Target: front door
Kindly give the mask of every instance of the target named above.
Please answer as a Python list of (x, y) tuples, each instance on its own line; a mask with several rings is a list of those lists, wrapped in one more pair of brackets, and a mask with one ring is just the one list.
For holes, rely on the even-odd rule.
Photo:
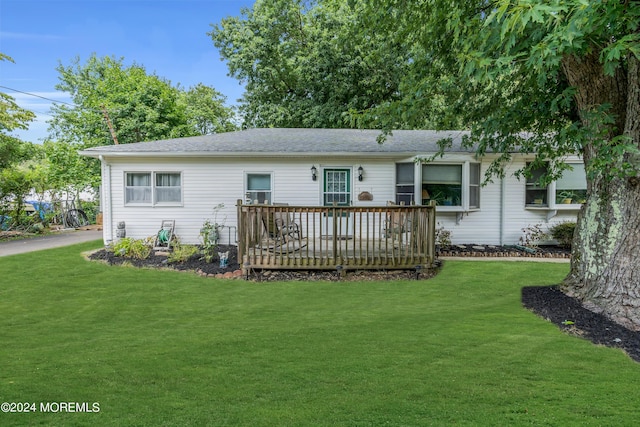
[(335, 204), (339, 206), (347, 206), (351, 205), (351, 169), (339, 169), (324, 169), (323, 205), (328, 206), (333, 206)]
[[(323, 198), (323, 206), (350, 206), (352, 201), (351, 194), (351, 169), (331, 168), (329, 169), (324, 169)], [(336, 237), (342, 239), (349, 238), (352, 234), (352, 220), (346, 212), (336, 218), (334, 218), (331, 212), (327, 215), (325, 227), (326, 234), (331, 235), (337, 233)]]

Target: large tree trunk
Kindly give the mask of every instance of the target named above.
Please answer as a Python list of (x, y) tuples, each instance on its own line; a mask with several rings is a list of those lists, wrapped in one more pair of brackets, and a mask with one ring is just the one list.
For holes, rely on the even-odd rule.
[[(630, 154), (615, 155), (615, 149), (609, 152), (611, 168), (588, 178), (588, 198), (579, 215), (576, 234), (574, 240), (570, 273), (563, 283), (563, 290), (569, 295), (579, 298), (586, 307), (604, 314), (615, 321), (633, 330), (640, 330), (640, 181), (637, 176), (621, 176), (614, 172), (625, 163), (630, 164), (637, 170), (639, 158)], [(602, 141), (595, 140), (584, 147), (584, 165), (589, 165), (596, 159), (602, 161), (603, 152), (597, 148), (603, 142), (611, 146), (613, 138), (621, 134), (630, 138), (636, 148), (640, 142), (640, 65), (635, 57), (629, 57), (626, 69), (620, 67), (614, 76), (605, 76), (596, 52), (586, 57), (567, 57), (563, 62), (563, 70), (571, 85), (577, 88), (576, 100), (584, 125), (594, 125), (587, 113), (604, 104), (612, 105), (610, 112), (615, 115), (615, 123), (604, 128)]]

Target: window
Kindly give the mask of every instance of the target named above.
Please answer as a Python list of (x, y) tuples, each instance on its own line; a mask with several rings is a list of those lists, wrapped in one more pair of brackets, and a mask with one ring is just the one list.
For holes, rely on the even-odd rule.
[(414, 178), (414, 163), (396, 163), (396, 204), (404, 204), (409, 205), (413, 203), (415, 199), (414, 196), (415, 189)]
[(156, 204), (167, 203), (181, 203), (181, 177), (179, 173), (155, 173), (155, 184)]
[(583, 164), (571, 164), (573, 170), (568, 170), (564, 171), (561, 178), (556, 181), (556, 203), (567, 204), (579, 204), (584, 203), (586, 196), (586, 174)]
[(538, 182), (541, 176), (547, 172), (547, 167), (545, 166), (532, 170), (532, 176), (527, 178), (526, 187), (526, 207), (550, 207), (556, 210), (556, 205), (577, 205), (583, 203), (586, 198), (586, 176), (584, 164), (580, 163), (569, 163), (571, 168), (564, 171), (561, 178), (545, 187), (540, 185)]
[(267, 173), (249, 173), (247, 175), (245, 197), (246, 203), (252, 203), (258, 201), (258, 203), (268, 203), (274, 199), (272, 199), (271, 174)]
[(351, 203), (351, 194), (350, 169), (324, 169), (324, 192), (323, 201), (325, 206), (331, 206), (335, 203), (339, 206), (349, 206)]
[(549, 205), (548, 198), (548, 189), (544, 186), (540, 186), (539, 181), (542, 175), (548, 171), (546, 165), (538, 168), (531, 170), (531, 176), (527, 177), (526, 186), (526, 205), (528, 206), (541, 207)]
[(126, 191), (125, 202), (128, 204), (151, 204), (152, 200), (151, 173), (126, 173)]
[(481, 168), (481, 164), (467, 161), (456, 164), (447, 164), (431, 163), (422, 165), (421, 194), (422, 204), (425, 205), (434, 200), (439, 207), (447, 207), (442, 210), (450, 210), (458, 212), (471, 210), (480, 208)]
[(182, 199), (181, 174), (176, 172), (125, 172), (125, 204), (130, 205), (146, 205), (167, 204), (171, 205), (180, 204)]
[(480, 186), (481, 182), (480, 173), (480, 163), (469, 163), (469, 209), (476, 209), (480, 208)]
[(432, 200), (436, 201), (437, 205), (450, 206), (462, 206), (462, 165), (427, 164), (422, 166), (422, 197), (424, 201), (428, 202)]

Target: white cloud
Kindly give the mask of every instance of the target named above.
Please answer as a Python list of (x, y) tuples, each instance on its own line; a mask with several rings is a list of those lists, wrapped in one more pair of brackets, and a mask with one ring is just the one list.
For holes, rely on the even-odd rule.
[(48, 34), (26, 33), (9, 32), (5, 31), (0, 31), (0, 39), (28, 40), (44, 41), (48, 41), (61, 40), (65, 38), (57, 35)]

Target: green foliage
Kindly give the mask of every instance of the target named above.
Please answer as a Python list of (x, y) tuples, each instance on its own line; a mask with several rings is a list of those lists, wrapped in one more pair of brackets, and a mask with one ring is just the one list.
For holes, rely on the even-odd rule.
[(214, 214), (213, 219), (206, 219), (200, 230), (200, 238), (202, 241), (202, 251), (203, 259), (207, 262), (212, 262), (216, 256), (220, 230), (224, 225), (226, 217), (219, 223), (218, 220), (219, 211), (224, 208), (224, 204), (222, 203), (213, 208)]
[(181, 92), (180, 102), (185, 105), (185, 112), (189, 127), (192, 128), (195, 134), (202, 135), (232, 131), (237, 129), (235, 122), (234, 109), (224, 106), (226, 97), (213, 88), (200, 83), (185, 92)]
[(440, 247), (450, 246), (452, 243), (451, 237), (452, 235), (452, 231), (445, 229), (443, 225), (438, 224), (441, 225), (435, 229), (435, 243)]
[(38, 170), (33, 168), (30, 163), (24, 163), (19, 165), (15, 165), (9, 168), (0, 169), (0, 216), (9, 217), (4, 220), (3, 228), (28, 230), (35, 224), (40, 222), (40, 217), (37, 215), (31, 215), (26, 213), (23, 201), (29, 194), (34, 186), (34, 182), (38, 179)]
[(386, 35), (375, 31), (363, 31), (361, 23), (365, 13), (361, 3), (344, 0), (264, 0), (255, 2), (252, 9), (244, 9), (241, 17), (224, 18), (209, 34), (229, 67), (230, 74), (245, 84), (246, 91), (239, 109), (247, 127), (318, 127), (331, 128), (350, 127), (350, 122), (346, 114), (350, 110), (358, 111), (398, 97), (398, 83), (407, 63), (406, 50), (402, 44), (386, 43)]
[(180, 239), (176, 239), (171, 246), (172, 249), (167, 258), (168, 263), (180, 263), (186, 261), (193, 256), (199, 253), (199, 248), (194, 245), (180, 243)]
[(539, 242), (544, 239), (547, 235), (542, 229), (542, 224), (533, 224), (522, 228), (523, 235), (519, 239), (520, 244), (528, 248), (534, 249), (538, 247)]
[[(18, 106), (14, 98), (0, 91), (0, 171), (24, 160), (29, 158), (31, 152), (30, 145), (9, 134), (16, 129), (27, 129), (29, 123), (35, 118), (35, 114)], [(5, 61), (14, 62), (12, 58), (0, 52), (0, 61)]]
[(119, 256), (138, 259), (145, 259), (149, 257), (152, 250), (153, 238), (137, 239), (126, 237), (119, 240), (113, 245), (112, 249), (115, 256)]
[(45, 141), (43, 145), (44, 157), (42, 164), (46, 170), (47, 184), (49, 189), (59, 192), (69, 192), (73, 193), (81, 191), (87, 188), (97, 188), (100, 183), (101, 177), (99, 173), (99, 160), (78, 155), (78, 151), (82, 146), (76, 143), (72, 143), (51, 141)]
[(76, 58), (69, 66), (59, 65), (60, 82), (55, 88), (71, 94), (73, 102), (79, 107), (57, 105), (53, 107), (53, 119), (51, 123), (52, 136), (59, 141), (76, 143), (84, 147), (110, 145), (114, 143), (104, 117), (106, 112), (114, 129), (119, 144), (196, 135), (202, 132), (230, 130), (234, 127), (230, 123), (234, 110), (223, 106), (224, 97), (212, 88), (200, 84), (186, 92), (179, 87), (172, 86), (170, 82), (153, 74), (148, 74), (143, 66), (135, 64), (126, 66), (122, 59), (108, 57), (98, 58), (93, 54), (84, 65), (80, 63), (80, 58)]
[(200, 84), (187, 91), (154, 74), (148, 74), (142, 65), (125, 65), (122, 58), (105, 57), (101, 58), (93, 55), (83, 64), (78, 56), (68, 67), (61, 64), (57, 67), (59, 82), (55, 89), (69, 93), (75, 106), (55, 105), (51, 108), (53, 117), (50, 123), (50, 138), (55, 142), (48, 142), (47, 154), (56, 188), (87, 186), (95, 186), (100, 179), (99, 161), (78, 156), (77, 150), (90, 147), (115, 144), (106, 120), (105, 113), (111, 122), (117, 140), (119, 144), (197, 135), (205, 133), (226, 131), (234, 129), (232, 108), (224, 106), (225, 98), (212, 88)]
[(572, 243), (576, 226), (576, 222), (567, 221), (559, 223), (551, 227), (549, 231), (552, 237), (559, 242), (559, 244), (566, 247), (570, 247)]
[[(476, 148), (479, 155), (488, 152), (500, 153), (488, 171), (489, 176), (502, 176), (513, 151), (533, 153), (540, 159), (549, 162), (550, 180), (562, 173), (562, 158), (567, 155), (586, 153), (587, 171), (592, 175), (626, 176), (638, 173), (638, 162), (629, 161), (629, 156), (637, 153), (638, 139), (636, 135), (631, 142), (619, 140), (625, 132), (627, 93), (615, 93), (614, 88), (627, 88), (625, 73), (631, 63), (640, 59), (640, 8), (633, 2), (589, 2), (582, 0), (535, 2), (527, 0), (477, 0), (461, 2), (399, 2), (395, 0), (367, 1), (364, 32), (375, 31), (387, 38), (388, 43), (400, 43), (413, 53), (400, 83), (399, 99), (375, 105), (352, 116), (359, 127), (382, 127), (389, 130), (401, 127), (422, 128), (427, 116), (438, 129), (464, 128), (472, 131), (464, 146)], [(568, 81), (577, 75), (594, 78), (577, 79), (573, 85)]]

